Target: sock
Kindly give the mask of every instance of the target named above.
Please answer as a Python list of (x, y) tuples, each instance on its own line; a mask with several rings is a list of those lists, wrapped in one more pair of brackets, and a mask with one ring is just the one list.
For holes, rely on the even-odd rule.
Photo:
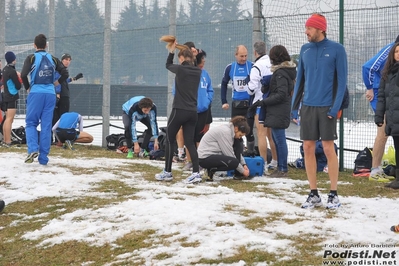
[(178, 155), (183, 155), (184, 153), (184, 147), (182, 148), (178, 148)]
[(379, 167), (371, 168), (371, 173), (369, 174), (373, 175), (378, 173), (382, 171), (382, 167), (381, 166), (377, 166)]
[(330, 190), (329, 196), (330, 195), (337, 196), (337, 190)]
[(270, 163), (270, 165), (275, 166), (277, 166), (277, 160), (272, 159)]
[(313, 195), (318, 196), (319, 196), (318, 191), (317, 189), (312, 189), (311, 192)]
[(249, 142), (247, 142), (247, 149), (250, 153), (254, 153), (255, 142), (253, 141)]

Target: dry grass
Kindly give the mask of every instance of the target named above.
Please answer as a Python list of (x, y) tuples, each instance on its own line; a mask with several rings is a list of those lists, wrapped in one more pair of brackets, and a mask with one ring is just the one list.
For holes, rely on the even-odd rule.
[[(129, 199), (136, 199), (135, 195), (139, 190), (119, 180), (99, 181), (93, 190), (97, 192), (106, 193), (109, 197), (99, 197), (89, 196), (66, 202), (63, 198), (45, 197), (29, 202), (16, 202), (9, 205), (0, 217), (0, 265), (20, 266), (25, 265), (81, 265), (86, 262), (92, 262), (84, 265), (142, 265), (146, 262), (139, 257), (134, 255), (138, 250), (150, 248), (157, 245), (169, 246), (172, 235), (157, 235), (154, 230), (140, 231), (132, 231), (117, 240), (116, 243), (97, 246), (90, 245), (83, 241), (69, 241), (51, 246), (39, 246), (43, 239), (34, 240), (27, 240), (21, 237), (24, 233), (34, 231), (53, 219), (76, 210), (90, 208), (95, 209), (112, 204), (116, 204)], [(279, 234), (277, 238), (291, 241), (297, 255), (289, 254), (292, 249), (282, 250), (277, 253), (270, 253), (249, 247), (240, 246), (232, 257), (220, 253), (217, 259), (201, 259), (195, 263), (204, 264), (229, 264), (244, 261), (249, 265), (260, 263), (278, 265), (321, 265), (320, 255), (316, 255), (321, 249), (321, 243), (326, 240), (320, 235), (301, 234), (294, 236)], [(381, 185), (370, 182), (366, 179), (357, 179), (352, 177), (350, 171), (340, 173), (340, 195), (368, 198), (381, 196), (389, 198), (397, 198), (396, 191), (386, 189)], [(225, 205), (223, 211), (237, 213), (246, 218), (241, 223), (250, 230), (265, 230), (265, 225), (282, 220), (289, 224), (301, 222), (308, 218), (292, 219), (284, 217), (284, 212), (276, 212), (263, 216), (249, 209), (243, 209), (233, 205)], [(52, 148), (51, 155), (69, 158), (76, 158), (76, 153), (82, 158), (124, 158), (125, 154), (119, 154), (94, 146), (77, 146), (75, 152)], [(281, 193), (261, 185), (255, 182), (239, 182), (231, 180), (226, 180), (210, 186), (222, 186), (238, 192), (263, 192), (278, 197)], [(158, 167), (135, 163), (124, 166), (123, 171), (138, 174), (148, 182), (155, 182), (152, 176), (159, 171)], [(104, 169), (87, 169), (76, 166), (65, 165), (74, 175), (93, 174)], [(302, 170), (290, 169), (291, 179), (306, 180), (306, 173)], [(330, 187), (327, 174), (319, 173), (319, 187), (326, 190)], [(196, 241), (190, 241), (186, 238), (179, 238), (178, 241), (182, 247), (197, 247), (200, 243)], [(161, 262), (174, 255), (167, 253), (160, 253), (153, 258)], [(217, 222), (216, 227), (235, 226), (231, 222)], [(302, 191), (304, 195), (308, 193), (308, 186), (297, 187), (298, 192)], [(22, 148), (10, 148), (8, 151), (24, 153), (26, 149)], [(326, 218), (333, 218), (335, 213), (327, 213)], [(119, 178), (130, 178), (125, 174), (121, 174)], [(118, 171), (117, 167), (111, 171)], [(180, 172), (176, 171), (177, 177)]]

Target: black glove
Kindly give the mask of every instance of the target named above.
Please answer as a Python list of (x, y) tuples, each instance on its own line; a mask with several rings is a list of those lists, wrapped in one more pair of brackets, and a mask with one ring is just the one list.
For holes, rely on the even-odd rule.
[(253, 106), (257, 106), (253, 108), (260, 107), (262, 107), (264, 104), (263, 100), (258, 100), (258, 101), (252, 104), (251, 107)]
[(83, 74), (82, 73), (78, 73), (73, 79), (75, 81), (83, 77)]
[(254, 117), (256, 113), (257, 105), (254, 105), (254, 104), (250, 106), (247, 111), (247, 118), (252, 118)]
[(263, 106), (263, 102), (262, 100), (258, 100), (258, 101), (254, 103), (248, 108), (247, 113), (247, 118), (253, 118), (255, 116), (256, 112), (258, 106)]
[(58, 97), (56, 97), (56, 103), (55, 108), (56, 110), (59, 106), (59, 104), (60, 98)]

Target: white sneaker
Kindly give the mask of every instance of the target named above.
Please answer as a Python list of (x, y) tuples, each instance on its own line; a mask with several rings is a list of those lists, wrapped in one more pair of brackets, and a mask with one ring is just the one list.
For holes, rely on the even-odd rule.
[(155, 175), (156, 180), (161, 181), (169, 181), (173, 180), (173, 177), (171, 172), (162, 171), (161, 173)]
[(268, 169), (271, 170), (277, 169), (277, 161), (276, 160), (272, 160), (267, 166)]
[(187, 184), (194, 184), (202, 182), (202, 180), (201, 175), (197, 172), (193, 173), (185, 180), (186, 185)]
[(341, 206), (341, 204), (337, 195), (329, 194), (328, 197), (328, 199), (326, 207), (328, 209), (335, 209)]
[(264, 168), (264, 173), (262, 174), (267, 175), (269, 175), (270, 174), (268, 170), (269, 170), (268, 167), (268, 165), (265, 165)]
[(315, 195), (312, 193), (311, 192), (308, 196), (307, 200), (302, 204), (301, 208), (306, 208), (304, 209), (318, 207), (322, 206), (321, 198), (319, 196)]

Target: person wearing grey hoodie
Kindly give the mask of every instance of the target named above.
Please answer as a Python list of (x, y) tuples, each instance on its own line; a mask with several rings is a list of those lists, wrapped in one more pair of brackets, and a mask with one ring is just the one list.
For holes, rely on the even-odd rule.
[(236, 140), (241, 138), (250, 132), (250, 128), (245, 117), (241, 116), (236, 116), (231, 119), (229, 123), (212, 128), (204, 135), (199, 144), (198, 149), (199, 165), (207, 170), (208, 176), (208, 181), (213, 181), (213, 174), (217, 171), (224, 171), (235, 170), (235, 179), (242, 179), (242, 177), (249, 177), (250, 172), (240, 151), (240, 146)]

